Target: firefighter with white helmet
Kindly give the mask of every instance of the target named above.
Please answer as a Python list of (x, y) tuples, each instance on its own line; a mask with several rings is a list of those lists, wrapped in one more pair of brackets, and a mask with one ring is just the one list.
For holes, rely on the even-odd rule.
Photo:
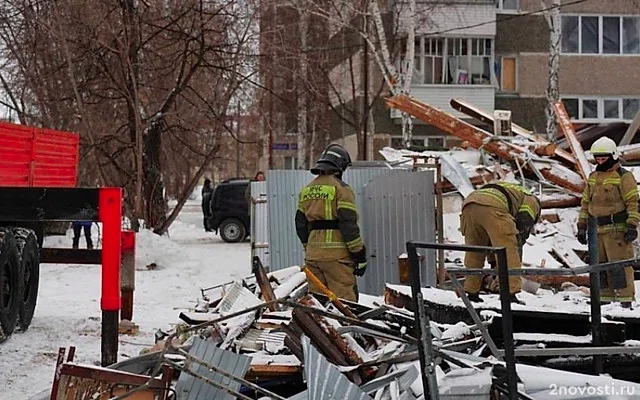
[[(587, 222), (589, 217), (594, 217), (597, 222), (597, 230), (599, 262), (611, 262), (635, 258), (632, 243), (638, 236), (637, 226), (640, 221), (638, 209), (638, 190), (634, 175), (629, 171), (621, 167), (616, 143), (608, 137), (602, 137), (593, 143), (590, 151), (596, 162), (596, 170), (589, 175), (588, 181), (583, 193), (577, 227), (578, 233), (577, 237), (580, 243), (587, 244)], [(629, 266), (622, 269), (610, 270), (603, 274), (601, 297), (603, 304), (615, 301), (620, 302), (623, 307), (630, 308), (635, 298), (634, 275), (633, 268)]]
[[(352, 188), (342, 181), (342, 175), (351, 163), (349, 153), (339, 145), (331, 144), (323, 152), (310, 172), (318, 176), (301, 190), (295, 220), (296, 232), (306, 251), (305, 261), (310, 271), (339, 298), (354, 301), (358, 299), (356, 276), (362, 276), (367, 268), (366, 252), (358, 224), (358, 215), (355, 203), (355, 194)], [(309, 282), (309, 290), (319, 292), (320, 288), (314, 286), (313, 282)]]

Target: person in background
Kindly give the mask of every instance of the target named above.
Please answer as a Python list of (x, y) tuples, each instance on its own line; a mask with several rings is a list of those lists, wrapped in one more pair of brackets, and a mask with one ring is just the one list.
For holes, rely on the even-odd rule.
[(93, 222), (91, 221), (74, 221), (72, 224), (73, 233), (74, 233), (72, 245), (73, 250), (79, 248), (80, 235), (84, 229), (85, 240), (86, 240), (87, 249), (93, 249), (93, 244), (91, 234), (91, 229)]
[[(245, 198), (250, 208), (251, 204), (251, 184), (249, 184), (246, 189), (245, 192)], [(258, 171), (254, 177), (255, 178), (251, 181), (264, 181), (266, 180), (264, 172), (260, 171)]]
[(210, 179), (206, 178), (203, 185), (202, 190), (202, 202), (201, 207), (202, 205), (203, 219), (203, 225), (206, 232), (210, 232), (213, 231), (209, 228), (208, 221), (211, 215), (210, 207), (210, 203), (213, 190)]
[[(589, 217), (595, 217), (597, 222), (598, 258), (601, 263), (625, 260), (634, 258), (633, 242), (638, 236), (637, 227), (640, 220), (638, 209), (638, 190), (636, 180), (633, 173), (621, 167), (617, 145), (613, 140), (605, 136), (600, 138), (593, 143), (590, 151), (597, 165), (595, 170), (589, 176), (587, 184), (582, 195), (581, 206), (577, 226), (577, 239), (582, 244), (587, 245), (587, 227)], [(612, 269), (600, 274), (603, 278), (600, 295), (602, 304), (618, 301), (623, 308), (631, 308), (635, 299), (634, 270), (632, 266), (619, 269)]]

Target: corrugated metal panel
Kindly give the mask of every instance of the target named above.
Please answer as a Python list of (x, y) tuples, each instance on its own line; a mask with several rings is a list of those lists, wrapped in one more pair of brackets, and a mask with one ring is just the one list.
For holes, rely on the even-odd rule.
[[(420, 101), (442, 110), (458, 118), (468, 119), (469, 117), (451, 108), (449, 103), (451, 99), (455, 98), (469, 103), (492, 114), (495, 108), (495, 88), (491, 86), (477, 85), (411, 85), (411, 96)], [(400, 112), (391, 108), (391, 118), (401, 118)]]
[[(251, 359), (252, 358), (219, 348), (212, 342), (196, 337), (190, 350), (189, 354), (203, 361), (208, 364), (216, 367), (237, 377), (243, 378), (250, 366)], [(182, 373), (179, 378), (176, 387), (177, 398), (181, 400), (211, 399), (212, 400), (228, 400), (235, 399), (235, 397), (187, 373)], [(200, 364), (187, 360), (185, 363), (185, 368), (233, 390), (238, 391), (240, 387), (239, 383), (221, 375)]]
[(315, 177), (309, 171), (285, 170), (268, 170), (267, 175), (267, 201), (269, 221), (270, 266), (270, 270), (277, 270), (296, 265), (301, 265), (304, 258), (304, 252), (295, 231), (295, 225), (294, 220), (297, 207), (297, 199), (299, 191), (310, 181)]
[[(364, 207), (360, 208), (366, 217), (363, 227), (363, 238), (367, 247), (370, 265), (359, 286), (361, 292), (377, 295), (383, 294), (385, 283), (399, 283), (398, 264), (398, 257), (406, 251), (406, 242), (411, 240), (422, 241), (435, 241), (435, 201), (433, 189), (434, 182), (433, 173), (429, 171), (417, 172), (395, 170), (390, 173), (374, 177), (364, 188)], [(428, 274), (424, 265), (435, 265), (435, 251), (428, 251), (423, 264), (422, 286), (436, 285), (435, 270)]]
[(266, 202), (267, 196), (267, 184), (263, 181), (251, 183), (251, 195), (252, 199), (251, 218), (251, 257), (258, 256), (265, 268), (269, 269), (270, 264), (269, 253), (269, 238), (268, 215), (268, 206)]
[(302, 343), (305, 365), (304, 369), (308, 388), (308, 399), (311, 400), (371, 400), (372, 398), (364, 393), (360, 388), (351, 382), (333, 365), (326, 360), (314, 347), (307, 336), (302, 336)]
[[(382, 294), (385, 282), (398, 282), (397, 257), (406, 251), (405, 242), (409, 240), (435, 241), (434, 197), (433, 192), (433, 173), (426, 171), (419, 172), (381, 168), (368, 168), (366, 169), (349, 169), (344, 176), (344, 180), (355, 190), (357, 207), (360, 212), (360, 225), (369, 256), (369, 268), (364, 277), (358, 279), (361, 292), (376, 295)], [(294, 221), (298, 192), (315, 177), (307, 171), (282, 171), (267, 171), (267, 181), (271, 270), (277, 270), (304, 263), (304, 252), (295, 231)], [(365, 187), (374, 179), (376, 189), (370, 189), (365, 196)], [(375, 181), (376, 177), (385, 177), (385, 181)], [(430, 278), (423, 283), (432, 283)], [(385, 218), (384, 222), (379, 218)]]
[(78, 160), (79, 142), (79, 135), (74, 133), (58, 131), (8, 123), (0, 122), (0, 185), (7, 186), (73, 187), (77, 184), (76, 176)]

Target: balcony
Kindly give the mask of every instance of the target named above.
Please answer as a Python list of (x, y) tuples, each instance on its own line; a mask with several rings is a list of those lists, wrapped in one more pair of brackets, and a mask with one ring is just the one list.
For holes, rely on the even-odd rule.
[[(490, 85), (416, 85), (411, 87), (411, 96), (420, 101), (449, 113), (459, 118), (467, 118), (469, 117), (453, 109), (449, 104), (450, 100), (454, 98), (471, 104), (485, 111), (493, 113), (495, 106), (495, 87)], [(391, 118), (401, 118), (401, 113), (394, 109), (391, 109)]]

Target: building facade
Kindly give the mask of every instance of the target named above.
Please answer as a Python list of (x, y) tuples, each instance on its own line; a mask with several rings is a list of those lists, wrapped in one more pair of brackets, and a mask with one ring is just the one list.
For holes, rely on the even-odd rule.
[[(626, 0), (587, 0), (579, 3), (564, 1), (561, 10), (561, 48), (559, 86), (561, 98), (574, 122), (581, 124), (628, 122), (632, 120), (640, 107), (640, 82), (638, 78), (638, 63), (640, 59), (640, 3)], [(549, 27), (543, 15), (533, 14), (511, 19), (501, 15), (498, 24), (496, 53), (511, 63), (506, 75), (515, 77), (514, 84), (496, 94), (496, 107), (513, 110), (513, 120), (531, 129), (539, 131), (544, 129), (545, 94), (548, 76)], [(519, 0), (519, 14), (529, 14), (541, 8), (539, 0)]]

